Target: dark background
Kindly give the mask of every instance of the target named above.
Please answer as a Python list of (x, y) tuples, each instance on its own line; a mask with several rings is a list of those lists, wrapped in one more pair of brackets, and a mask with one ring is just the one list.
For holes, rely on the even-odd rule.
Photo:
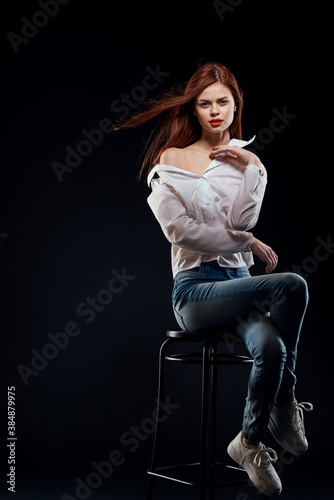
[[(330, 432), (329, 397), (332, 385), (330, 320), (332, 291), (330, 284), (331, 249), (321, 251), (322, 262), (313, 257), (320, 237), (326, 242), (332, 233), (331, 83), (329, 41), (331, 11), (323, 4), (273, 1), (225, 1), (229, 9), (219, 15), (213, 2), (168, 1), (82, 2), (71, 0), (52, 17), (34, 17), (41, 25), (15, 52), (7, 36), (11, 32), (22, 36), (22, 25), (42, 9), (38, 2), (13, 0), (1, 3), (2, 88), (1, 95), (1, 191), (0, 204), (1, 330), (6, 346), (1, 365), (6, 368), (1, 381), (1, 498), (12, 498), (7, 491), (7, 386), (16, 386), (16, 499), (61, 499), (65, 492), (75, 498), (76, 478), (85, 481), (94, 470), (92, 463), (105, 461), (113, 450), (118, 450), (124, 461), (85, 498), (144, 499), (152, 442), (149, 423), (155, 405), (158, 351), (167, 327), (175, 326), (170, 300), (172, 283), (169, 246), (147, 204), (148, 187), (136, 179), (149, 127), (105, 134), (75, 168), (58, 179), (51, 164), (56, 161), (65, 164), (66, 146), (76, 149), (84, 137), (82, 130), (92, 131), (107, 117), (115, 123), (122, 113), (110, 105), (123, 94), (143, 97), (141, 86), (150, 68), (164, 73), (145, 97), (150, 98), (189, 78), (201, 62), (218, 60), (232, 69), (244, 91), (243, 135), (246, 139), (256, 134), (263, 139), (258, 153), (270, 176), (260, 219), (254, 234), (272, 247), (280, 257), (277, 272), (296, 270), (306, 276), (310, 292), (310, 302), (300, 343), (298, 369), (298, 400), (314, 402), (314, 412), (305, 415), (310, 451), (287, 466), (283, 459), (283, 499), (327, 498), (329, 494)], [(175, 367), (170, 389), (170, 402), (181, 404), (169, 419), (169, 433), (176, 437), (166, 442), (166, 463), (171, 455), (181, 455), (176, 446), (182, 437), (183, 454), (196, 452), (197, 420), (199, 372)], [(221, 375), (222, 405), (219, 410), (221, 457), (226, 460), (226, 446), (240, 429), (248, 374), (233, 371)], [(75, 311), (79, 305), (108, 286), (112, 270), (123, 272), (134, 277), (89, 323)], [(51, 341), (47, 334), (62, 332), (69, 321), (75, 321), (81, 331), (62, 349), (50, 351), (49, 363), (29, 376), (26, 386), (16, 367), (32, 367), (33, 349), (40, 353)], [(156, 498), (195, 498), (195, 492), (157, 482)], [(296, 116), (278, 132), (267, 131), (276, 110), (284, 111)], [(121, 443), (121, 435), (142, 424), (147, 431), (135, 445)], [(255, 491), (247, 489), (226, 491), (225, 498), (238, 499), (238, 490), (252, 498), (259, 498)], [(257, 261), (251, 274), (263, 274), (265, 266)], [(266, 443), (280, 451), (269, 435)]]

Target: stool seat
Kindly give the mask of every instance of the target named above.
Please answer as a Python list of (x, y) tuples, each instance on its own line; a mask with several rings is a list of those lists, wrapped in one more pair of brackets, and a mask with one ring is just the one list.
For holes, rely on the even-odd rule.
[(167, 337), (171, 338), (175, 338), (189, 340), (201, 340), (207, 337), (218, 337), (222, 336), (225, 330), (221, 328), (217, 329), (200, 330), (198, 331), (178, 330), (167, 330)]
[[(189, 342), (204, 341), (215, 341), (216, 343), (220, 342), (224, 344), (243, 344), (243, 340), (234, 333), (234, 327), (228, 328), (218, 328), (198, 331), (178, 330), (167, 330), (167, 337), (170, 339)], [(231, 353), (216, 353), (215, 358), (209, 357), (208, 362), (210, 364), (215, 363), (218, 365), (230, 365), (248, 363), (252, 363), (253, 361), (251, 357), (247, 355)], [(203, 364), (203, 356), (202, 352), (185, 352), (187, 353), (165, 354), (165, 359), (168, 361), (176, 361), (191, 364)]]
[(242, 339), (236, 334), (235, 325), (229, 325), (227, 326), (195, 331), (192, 331), (181, 329), (176, 330), (172, 329), (167, 330), (166, 334), (168, 338), (181, 339), (190, 341), (203, 340), (207, 338), (217, 338), (220, 342), (229, 343), (243, 343)]

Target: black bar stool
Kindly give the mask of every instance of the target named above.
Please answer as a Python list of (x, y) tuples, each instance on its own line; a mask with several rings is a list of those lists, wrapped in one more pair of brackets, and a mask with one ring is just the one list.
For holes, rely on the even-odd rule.
[[(159, 376), (156, 421), (151, 467), (147, 472), (149, 476), (149, 481), (147, 495), (147, 500), (151, 500), (153, 495), (153, 489), (156, 477), (194, 488), (198, 488), (200, 500), (205, 500), (208, 490), (210, 499), (214, 499), (216, 488), (230, 487), (249, 483), (248, 475), (242, 468), (222, 463), (216, 461), (216, 420), (217, 398), (217, 365), (240, 365), (251, 364), (253, 361), (251, 356), (233, 353), (234, 349), (231, 345), (244, 343), (234, 332), (233, 328), (227, 329), (216, 329), (194, 332), (179, 330), (167, 330), (167, 338), (161, 346), (159, 358)], [(161, 404), (165, 397), (165, 361), (202, 365), (201, 429), (199, 462), (158, 467), (158, 456), (160, 447), (162, 423), (164, 419), (160, 417), (162, 410)], [(185, 343), (189, 342), (202, 342), (202, 352), (186, 352), (174, 354), (167, 354), (168, 348), (175, 343)], [(233, 471), (238, 476), (242, 474), (242, 479), (230, 480), (219, 483), (215, 481), (216, 472), (217, 468), (223, 468), (229, 472)], [(174, 472), (190, 469), (198, 469), (198, 482), (192, 482), (183, 480), (175, 476)], [(219, 344), (228, 344), (231, 352), (218, 353)], [(267, 495), (262, 495), (263, 500), (268, 499)]]

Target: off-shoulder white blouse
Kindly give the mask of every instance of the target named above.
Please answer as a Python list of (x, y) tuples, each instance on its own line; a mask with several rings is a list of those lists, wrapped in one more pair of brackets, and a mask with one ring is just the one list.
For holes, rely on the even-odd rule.
[[(248, 231), (254, 227), (258, 219), (267, 181), (267, 174), (263, 164), (259, 167), (250, 163), (243, 173), (229, 157), (221, 155), (215, 158), (200, 175), (170, 165), (158, 164), (150, 171), (147, 181), (152, 190), (147, 201), (171, 246), (172, 271), (174, 277), (180, 271), (200, 266), (202, 262), (216, 260), (221, 267), (250, 267), (254, 262), (250, 249), (254, 236)], [(249, 142), (233, 139), (229, 142), (230, 146), (244, 147), (253, 141), (255, 137)]]

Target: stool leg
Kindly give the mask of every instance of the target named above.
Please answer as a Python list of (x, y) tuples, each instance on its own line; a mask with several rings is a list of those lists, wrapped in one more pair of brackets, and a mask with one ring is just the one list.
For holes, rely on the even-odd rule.
[(155, 477), (151, 475), (150, 474), (148, 484), (146, 500), (151, 500), (153, 495), (154, 481), (155, 483)]
[(215, 475), (216, 453), (216, 432), (217, 410), (217, 344), (218, 344), (217, 340), (212, 341), (211, 356), (210, 355), (211, 362), (211, 433), (210, 442), (211, 446), (210, 453), (210, 500), (214, 500), (215, 494)]
[[(161, 425), (162, 423), (160, 419), (161, 413), (161, 403), (164, 399), (165, 385), (165, 357), (166, 351), (168, 347), (173, 341), (173, 339), (167, 339), (162, 345), (160, 349), (159, 360), (158, 390), (157, 407), (154, 440), (152, 456), (151, 467), (148, 472), (150, 471), (155, 472), (156, 470), (160, 443), (161, 431)], [(146, 499), (151, 500), (153, 495), (153, 491), (155, 476), (149, 474), (149, 481)]]
[(203, 349), (202, 380), (202, 392), (201, 415), (201, 432), (200, 455), (200, 465), (199, 484), (200, 500), (205, 500), (206, 486), (206, 471), (207, 449), (208, 421), (208, 417), (209, 403), (208, 399), (209, 393), (209, 363), (210, 341), (206, 339)]

